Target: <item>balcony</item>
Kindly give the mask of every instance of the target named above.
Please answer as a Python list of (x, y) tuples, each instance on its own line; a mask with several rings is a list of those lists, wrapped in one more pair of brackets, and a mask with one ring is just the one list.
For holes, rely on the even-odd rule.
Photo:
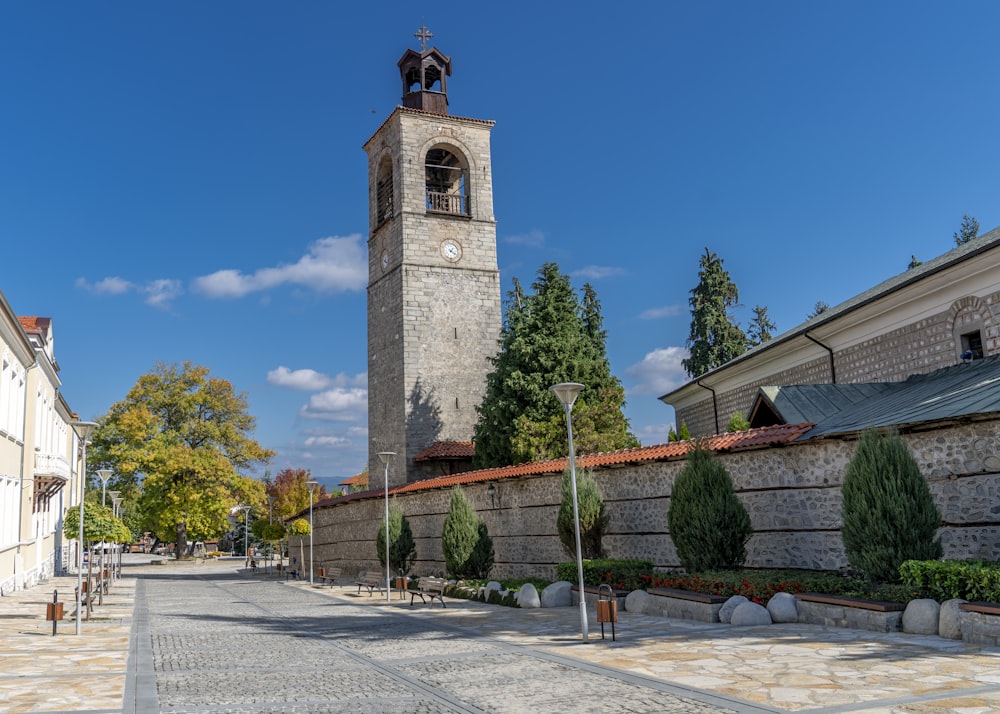
[(36, 452), (34, 455), (34, 473), (36, 477), (53, 477), (64, 480), (69, 480), (71, 473), (69, 461), (63, 456), (56, 454), (52, 454)]
[(426, 193), (426, 210), (430, 212), (443, 213), (454, 215), (469, 216), (469, 206), (468, 197), (463, 194), (457, 194), (438, 192), (428, 190)]

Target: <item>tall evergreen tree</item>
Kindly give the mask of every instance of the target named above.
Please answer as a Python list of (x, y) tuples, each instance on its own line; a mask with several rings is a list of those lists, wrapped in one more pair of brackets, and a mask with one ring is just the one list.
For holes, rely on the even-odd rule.
[(956, 246), (960, 246), (968, 242), (977, 237), (980, 227), (978, 220), (966, 214), (963, 216), (959, 231), (953, 233)]
[(806, 315), (806, 320), (811, 319), (819, 315), (824, 313), (830, 309), (830, 305), (824, 301), (821, 300), (816, 302), (814, 306), (813, 311)]
[(753, 317), (748, 327), (747, 334), (748, 344), (751, 346), (757, 346), (772, 339), (776, 326), (770, 319), (767, 313), (767, 306), (756, 305), (753, 309)]
[(699, 283), (692, 291), (689, 300), (692, 318), (690, 332), (687, 342), (690, 356), (681, 362), (689, 377), (697, 377), (727, 362), (745, 352), (747, 345), (747, 337), (737, 323), (730, 319), (729, 310), (738, 304), (738, 289), (725, 269), (721, 258), (706, 248), (700, 262)]
[[(591, 472), (581, 469), (577, 473), (577, 504), (580, 525), (582, 557), (586, 559), (602, 558), (604, 554), (602, 540), (610, 522), (610, 516), (606, 511), (603, 496)], [(567, 469), (564, 473), (561, 488), (562, 498), (557, 518), (557, 531), (565, 552), (573, 557), (576, 553), (576, 523), (574, 519), (571, 472)]]
[(531, 294), (525, 294), (517, 281), (507, 297), (499, 352), (493, 360), (493, 371), (488, 375), (486, 393), (478, 409), (479, 418), (475, 431), (475, 465), (481, 468), (514, 464), (536, 459), (566, 456), (567, 448), (564, 411), (548, 387), (559, 382), (580, 382), (586, 387), (574, 408), (574, 435), (581, 450), (611, 450), (638, 445), (622, 412), (625, 392), (617, 378), (612, 375), (605, 351), (603, 321), (595, 290), (587, 285), (582, 303), (555, 263), (546, 263), (540, 270)]
[(457, 578), (486, 578), (494, 564), (494, 551), (485, 522), (478, 516), (465, 496), (461, 488), (456, 486), (452, 492), (448, 514), (443, 524), (441, 544), (447, 572)]

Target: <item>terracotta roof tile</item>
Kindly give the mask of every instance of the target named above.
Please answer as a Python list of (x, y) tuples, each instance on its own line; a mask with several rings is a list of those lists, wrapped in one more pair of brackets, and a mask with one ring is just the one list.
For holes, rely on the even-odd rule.
[(27, 331), (44, 331), (46, 328), (50, 318), (48, 318), (33, 316), (19, 316), (18, 319), (23, 329)]
[(414, 461), (422, 461), (448, 459), (468, 459), (473, 457), (475, 449), (473, 442), (443, 441), (436, 441), (423, 451), (414, 457)]
[(363, 472), (350, 477), (338, 483), (339, 486), (353, 486), (367, 484), (368, 480), (368, 476), (367, 472)]
[[(814, 426), (807, 423), (770, 426), (739, 432), (725, 433), (708, 437), (601, 453), (580, 455), (576, 460), (577, 466), (581, 468), (608, 467), (657, 461), (669, 461), (682, 459), (698, 442), (713, 451), (729, 451), (754, 449), (790, 443)], [(479, 470), (418, 481), (389, 489), (389, 494), (408, 493), (525, 476), (563, 472), (569, 459), (561, 458), (506, 467)], [(324, 505), (384, 496), (384, 489), (380, 488), (323, 501)]]

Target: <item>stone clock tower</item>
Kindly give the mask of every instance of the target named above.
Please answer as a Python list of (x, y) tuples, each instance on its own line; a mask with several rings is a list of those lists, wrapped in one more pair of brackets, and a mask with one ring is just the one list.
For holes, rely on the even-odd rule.
[(422, 28), (423, 51), (408, 50), (398, 62), (403, 88), (402, 106), (398, 106), (364, 146), (368, 156), (369, 207), (368, 364), (369, 473), (375, 489), (384, 468), (375, 454), (384, 450), (398, 454), (389, 467), (390, 484), (398, 485), (441, 473), (413, 458), (436, 442), (470, 442), (494, 353), (502, 324), (492, 195), (490, 133), (495, 122), (448, 115), (447, 77), (451, 75), (451, 59), (434, 48), (426, 49), (427, 29)]

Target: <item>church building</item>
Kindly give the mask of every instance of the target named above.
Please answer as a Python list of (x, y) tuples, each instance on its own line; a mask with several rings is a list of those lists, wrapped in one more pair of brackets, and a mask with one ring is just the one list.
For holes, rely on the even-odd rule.
[[(368, 323), (369, 474), (383, 475), (379, 452), (394, 452), (387, 471), (390, 484), (396, 485), (436, 475), (471, 458), (471, 440), (501, 329), (501, 303), (492, 192), (490, 136), (494, 121), (449, 115), (448, 79), (452, 71), (451, 59), (426, 43), (430, 35), (424, 27), (417, 34), (423, 50), (407, 50), (398, 62), (403, 100), (364, 145), (368, 158), (369, 210), (367, 319)], [(436, 452), (448, 458), (427, 458)]]

